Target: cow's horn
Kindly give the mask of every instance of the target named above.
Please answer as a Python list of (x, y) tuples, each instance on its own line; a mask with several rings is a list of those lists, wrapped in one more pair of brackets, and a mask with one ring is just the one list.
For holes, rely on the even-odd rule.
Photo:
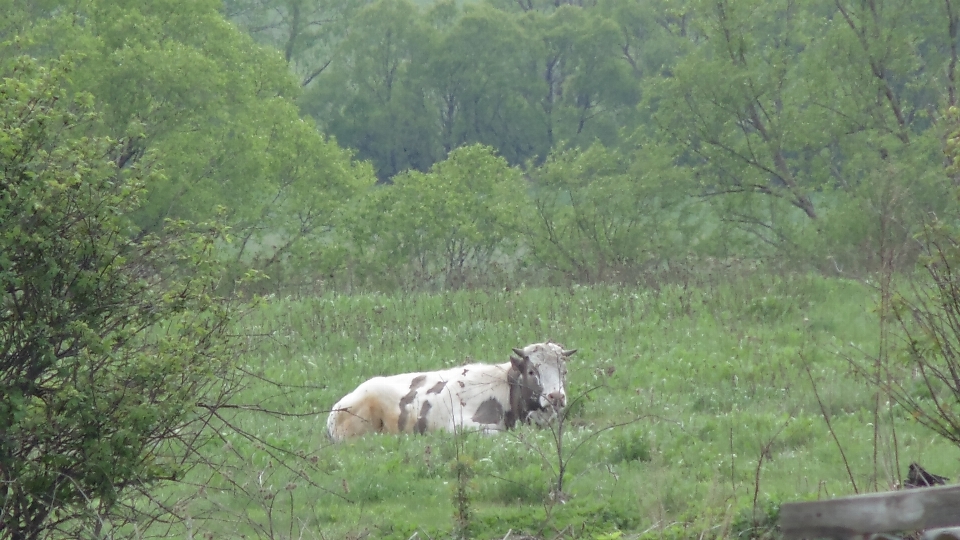
[(569, 350), (562, 350), (562, 354), (564, 357), (568, 357), (574, 355), (577, 351), (577, 349), (573, 349)]
[(513, 348), (513, 351), (522, 358), (527, 358), (527, 356), (523, 350), (518, 348)]

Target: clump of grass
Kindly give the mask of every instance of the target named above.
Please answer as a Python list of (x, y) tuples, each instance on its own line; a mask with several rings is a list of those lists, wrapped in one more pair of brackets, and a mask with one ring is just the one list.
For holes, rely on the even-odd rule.
[(780, 504), (769, 500), (753, 508), (746, 508), (740, 511), (732, 520), (730, 534), (731, 538), (737, 540), (777, 540), (783, 537), (778, 526)]
[(488, 498), (489, 501), (506, 505), (510, 504), (531, 505), (542, 504), (547, 498), (551, 479), (549, 475), (544, 472), (541, 466), (535, 463), (531, 463), (524, 466), (507, 469), (495, 476), (493, 484), (492, 496)]
[(644, 431), (640, 428), (625, 428), (618, 431), (613, 437), (613, 446), (610, 457), (610, 462), (615, 464), (617, 463), (635, 461), (645, 462), (651, 460), (652, 449)]

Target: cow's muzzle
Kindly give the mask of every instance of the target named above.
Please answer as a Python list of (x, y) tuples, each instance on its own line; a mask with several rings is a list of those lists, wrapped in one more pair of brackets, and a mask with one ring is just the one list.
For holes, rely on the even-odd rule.
[(565, 393), (557, 391), (548, 394), (544, 397), (547, 403), (544, 407), (545, 408), (548, 406), (556, 410), (560, 410), (564, 408), (566, 404), (566, 398)]

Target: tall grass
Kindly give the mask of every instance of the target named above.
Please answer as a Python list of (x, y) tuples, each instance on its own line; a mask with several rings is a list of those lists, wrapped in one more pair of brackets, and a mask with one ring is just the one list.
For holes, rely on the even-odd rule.
[[(479, 538), (502, 538), (509, 530), (546, 537), (597, 538), (619, 530), (627, 537), (760, 537), (759, 525), (772, 522), (778, 502), (850, 494), (848, 465), (859, 485), (874, 484), (873, 390), (854, 377), (845, 358), (876, 346), (875, 291), (858, 283), (814, 276), (713, 275), (692, 284), (649, 289), (603, 286), (455, 292), (442, 294), (373, 294), (273, 299), (246, 323), (253, 349), (244, 359), (247, 370), (263, 379), (240, 396), (245, 405), (311, 415), (287, 417), (251, 412), (239, 412), (235, 420), (268, 444), (228, 434), (227, 473), (196, 479), (204, 488), (185, 502), (196, 516), (214, 517), (197, 526), (214, 535), (285, 538), (449, 538), (456, 531)], [(526, 427), (496, 436), (438, 433), (421, 436), (374, 436), (334, 446), (325, 438), (325, 412), (337, 399), (370, 376), (447, 367), (469, 361), (505, 362), (511, 349), (548, 338), (580, 351), (571, 361), (568, 394), (582, 397), (570, 414), (565, 448), (590, 438), (569, 462), (564, 487), (570, 498), (561, 503), (549, 494), (557, 464), (550, 462), (551, 433)], [(952, 476), (958, 452), (903, 415), (896, 414), (900, 458)], [(878, 485), (890, 486), (904, 464), (883, 462)], [(470, 496), (470, 524), (458, 523), (458, 496)], [(845, 465), (824, 421), (826, 412), (849, 461)], [(635, 423), (593, 436), (596, 431), (638, 416)], [(471, 475), (458, 486), (457, 470), (466, 462)], [(816, 383), (820, 401), (813, 394), (810, 379)]]

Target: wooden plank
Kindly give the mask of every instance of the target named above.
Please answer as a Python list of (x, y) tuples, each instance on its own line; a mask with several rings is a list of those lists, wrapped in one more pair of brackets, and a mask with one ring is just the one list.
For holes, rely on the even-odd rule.
[(954, 485), (847, 497), (830, 500), (782, 504), (780, 510), (780, 526), (786, 540), (822, 538), (846, 539), (858, 535), (904, 531), (914, 531), (933, 528), (960, 526), (960, 486)]

